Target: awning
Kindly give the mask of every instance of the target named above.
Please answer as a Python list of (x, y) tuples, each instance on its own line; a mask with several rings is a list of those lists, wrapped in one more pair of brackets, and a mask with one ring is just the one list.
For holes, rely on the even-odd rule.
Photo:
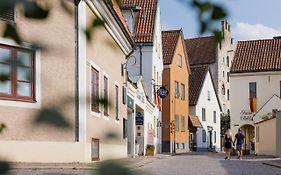
[(189, 114), (189, 121), (192, 125), (193, 127), (198, 128), (203, 128), (203, 127), (198, 117), (196, 116), (190, 116)]

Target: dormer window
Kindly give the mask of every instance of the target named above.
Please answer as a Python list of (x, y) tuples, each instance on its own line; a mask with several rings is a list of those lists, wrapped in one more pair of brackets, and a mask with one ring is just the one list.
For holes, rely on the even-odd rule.
[(179, 53), (178, 58), (178, 66), (181, 67), (182, 67), (182, 57)]

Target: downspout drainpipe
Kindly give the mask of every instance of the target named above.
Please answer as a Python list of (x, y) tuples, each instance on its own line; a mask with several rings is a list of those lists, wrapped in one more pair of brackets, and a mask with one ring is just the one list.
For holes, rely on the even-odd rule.
[(79, 40), (79, 29), (78, 24), (79, 26), (78, 19), (78, 5), (80, 1), (81, 0), (74, 0), (75, 8), (74, 7), (75, 12), (74, 17), (75, 15), (75, 141), (78, 142), (79, 140), (79, 64), (78, 60), (79, 56), (79, 44), (78, 46)]
[(143, 62), (142, 57), (142, 42), (139, 46), (140, 52), (140, 74), (142, 77), (142, 60)]

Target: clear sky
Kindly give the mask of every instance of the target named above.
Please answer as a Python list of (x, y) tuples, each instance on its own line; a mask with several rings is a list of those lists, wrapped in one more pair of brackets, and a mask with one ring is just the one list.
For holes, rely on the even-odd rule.
[[(281, 36), (281, 0), (210, 0), (213, 2), (223, 5), (226, 9), (229, 15), (228, 15), (227, 19), (230, 24), (232, 28), (233, 37), (236, 41), (241, 40), (258, 39), (271, 38), (274, 36)], [(196, 11), (189, 6), (186, 2), (188, 2), (191, 0), (160, 0), (161, 8), (161, 14), (162, 30), (178, 29), (182, 28), (186, 38), (192, 38), (200, 36), (198, 26), (199, 23), (196, 20)], [(204, 35), (210, 35), (209, 33)]]

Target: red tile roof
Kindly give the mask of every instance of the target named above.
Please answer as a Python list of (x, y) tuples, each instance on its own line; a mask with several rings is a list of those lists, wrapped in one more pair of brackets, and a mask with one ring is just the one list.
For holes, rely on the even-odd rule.
[(214, 36), (210, 36), (208, 37), (203, 37), (190, 39), (186, 39), (185, 42), (188, 56), (189, 56), (190, 65), (207, 64), (211, 64), (216, 62), (217, 46)]
[(198, 128), (203, 128), (203, 127), (198, 117), (199, 116), (190, 116), (189, 114), (188, 118), (189, 116), (189, 121), (190, 121), (193, 127)]
[(272, 71), (281, 71), (281, 38), (275, 37), (277, 38), (271, 39), (260, 40), (244, 41), (238, 41), (238, 42), (231, 69), (232, 74), (233, 73), (253, 72)]
[(122, 7), (126, 8), (138, 6), (141, 7), (141, 8), (136, 20), (136, 24), (134, 34), (134, 41), (138, 43), (149, 42), (153, 42), (153, 34), (154, 32), (155, 22), (157, 7), (158, 0), (121, 0)]
[(207, 73), (209, 69), (209, 66), (207, 65), (192, 65), (194, 66), (190, 66), (191, 70), (191, 73), (189, 79), (189, 106), (194, 106), (196, 105), (199, 98), (204, 81)]
[(180, 33), (181, 35), (181, 30), (175, 30), (171, 31), (162, 31), (162, 41), (163, 59), (163, 64), (171, 64), (177, 44), (177, 43), (179, 39)]

